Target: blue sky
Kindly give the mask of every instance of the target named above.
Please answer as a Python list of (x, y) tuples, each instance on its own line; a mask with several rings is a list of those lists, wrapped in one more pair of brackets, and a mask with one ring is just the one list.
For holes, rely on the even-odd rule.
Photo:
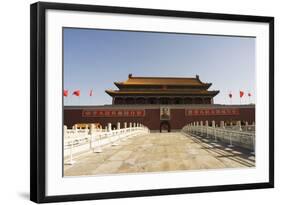
[[(113, 83), (115, 81), (123, 81), (127, 79), (130, 72), (135, 76), (194, 77), (197, 73), (203, 82), (209, 82), (213, 83), (209, 90), (220, 90), (220, 93), (214, 99), (215, 104), (231, 104), (227, 94), (231, 91), (233, 95), (232, 104), (240, 104), (239, 90), (243, 90), (246, 93), (251, 92), (253, 95), (251, 102), (254, 102), (255, 92), (255, 38), (188, 34), (178, 34), (124, 31), (103, 30), (89, 29), (80, 29), (64, 28), (64, 88), (69, 90), (70, 95), (64, 98), (65, 105), (98, 105), (111, 104), (111, 97), (105, 93), (105, 89), (117, 89)], [(71, 96), (72, 91), (80, 88), (81, 92), (81, 97)], [(249, 103), (249, 99), (246, 95), (242, 100), (242, 104)], [(91, 88), (94, 93), (92, 97), (88, 96)]]

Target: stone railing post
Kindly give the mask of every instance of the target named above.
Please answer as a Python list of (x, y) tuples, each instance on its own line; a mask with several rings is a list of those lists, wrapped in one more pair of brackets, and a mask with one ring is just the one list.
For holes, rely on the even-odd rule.
[(117, 122), (117, 130), (120, 130), (120, 122)]
[(200, 129), (199, 133), (200, 131), (200, 136), (203, 136), (204, 132), (203, 121), (200, 121)]
[(92, 135), (94, 132), (94, 128), (95, 130), (94, 124), (90, 124), (89, 134)]
[(215, 139), (215, 141), (217, 141), (216, 136), (216, 124), (214, 120), (212, 122), (213, 135)]
[(90, 135), (89, 144), (90, 149), (92, 149), (92, 140), (93, 142), (92, 136), (94, 132), (94, 125), (92, 124), (90, 124), (89, 130), (88, 134)]
[(64, 139), (67, 135), (67, 127), (68, 126), (64, 125)]
[(107, 128), (109, 133), (110, 131), (111, 133), (112, 129), (111, 122), (110, 124), (109, 122)]
[(220, 121), (220, 128), (224, 129), (225, 127), (224, 121)]
[(212, 127), (215, 128), (215, 121), (213, 119), (212, 123)]
[(192, 125), (191, 132), (194, 133), (195, 127), (195, 122), (193, 122)]
[(129, 125), (129, 132), (133, 131), (132, 130), (132, 122), (130, 122)]
[(249, 130), (249, 125), (247, 120), (245, 123), (245, 130)]
[(127, 126), (127, 122), (124, 122), (124, 127), (126, 130)]
[(237, 121), (237, 126), (239, 131), (242, 131), (241, 122), (242, 121)]
[(205, 126), (206, 128), (205, 127), (206, 131), (206, 136), (208, 139), (208, 120), (205, 121)]
[(228, 133), (229, 143), (228, 147), (234, 147), (232, 143), (232, 133), (230, 130)]
[(116, 136), (118, 140), (120, 143), (121, 130), (120, 131), (121, 125), (121, 123), (119, 122), (117, 122), (117, 133), (116, 131), (117, 137), (116, 135), (114, 145), (118, 145), (118, 142), (116, 142)]
[(78, 133), (78, 128), (77, 124), (75, 124), (73, 130), (74, 128), (74, 133), (76, 138), (76, 134)]
[[(101, 135), (100, 130), (102, 133), (103, 129), (102, 131), (102, 127), (101, 125), (98, 129), (98, 132), (96, 134), (98, 135), (95, 135), (95, 140), (94, 140), (92, 135), (90, 136), (92, 136), (90, 141), (91, 145), (90, 148), (92, 148), (94, 153), (98, 153), (102, 152), (101, 143)], [(91, 124), (90, 127), (90, 133), (93, 134), (95, 132), (96, 128), (94, 124)], [(105, 129), (107, 130), (107, 128), (105, 125)], [(94, 143), (94, 146), (91, 144)]]

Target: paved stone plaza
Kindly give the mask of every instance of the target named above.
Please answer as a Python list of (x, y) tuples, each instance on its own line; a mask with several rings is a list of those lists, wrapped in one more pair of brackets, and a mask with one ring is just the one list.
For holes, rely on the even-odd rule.
[(64, 165), (64, 172), (65, 176), (74, 176), (91, 175), (110, 174), (125, 173), (148, 172), (174, 171), (181, 170), (215, 169), (226, 168), (236, 168), (251, 167), (255, 166), (255, 158), (249, 151), (235, 147), (230, 148), (225, 144), (215, 143), (212, 139), (208, 139), (192, 136), (178, 132), (173, 132), (171, 133), (153, 133), (128, 139), (120, 142), (118, 146), (108, 146), (103, 148), (103, 152), (99, 153), (90, 152), (84, 153), (74, 157), (75, 164), (71, 165)]

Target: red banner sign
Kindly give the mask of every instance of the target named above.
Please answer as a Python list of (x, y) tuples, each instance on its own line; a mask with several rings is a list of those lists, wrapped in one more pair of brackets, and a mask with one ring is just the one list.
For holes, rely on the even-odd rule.
[(82, 117), (144, 117), (145, 115), (145, 110), (110, 110), (107, 109), (103, 110), (83, 110), (82, 113)]
[(188, 116), (209, 116), (226, 115), (238, 115), (240, 114), (239, 109), (232, 108), (234, 109), (226, 108), (221, 108), (217, 109), (186, 109), (185, 111), (185, 115)]

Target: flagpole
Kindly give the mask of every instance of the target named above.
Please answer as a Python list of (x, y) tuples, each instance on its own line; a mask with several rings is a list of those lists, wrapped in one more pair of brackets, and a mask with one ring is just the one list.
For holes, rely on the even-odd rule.
[(68, 90), (63, 89), (63, 105), (64, 107), (67, 103), (68, 91)]
[(80, 101), (81, 103), (80, 98), (81, 92), (79, 88), (80, 93), (79, 91), (78, 102), (78, 106), (80, 106)]
[(72, 92), (74, 91), (71, 91), (70, 94), (70, 103), (73, 107), (74, 104), (73, 101), (74, 103), (73, 98), (73, 93)]
[(241, 90), (240, 88), (239, 93), (240, 104), (241, 106), (241, 95), (240, 94)]
[(91, 95), (92, 99), (92, 105), (94, 105), (94, 104), (93, 91), (92, 89), (92, 97)]
[(79, 106), (80, 104), (80, 97), (81, 93), (80, 92), (80, 88), (79, 90), (76, 90), (72, 93), (72, 97), (74, 94), (74, 96), (79, 98), (76, 100), (74, 100), (74, 106), (76, 102), (76, 106)]
[(69, 95), (69, 105), (71, 105), (72, 101), (72, 95), (70, 90)]
[[(229, 96), (229, 91), (227, 91), (227, 94), (225, 97), (227, 98), (227, 96), (228, 94)], [(225, 102), (229, 101), (227, 100), (226, 98)]]
[(78, 97), (78, 107), (80, 104), (80, 94)]
[(90, 105), (93, 105), (92, 99), (93, 93), (93, 89), (91, 89), (89, 94), (90, 100)]
[(63, 108), (65, 105), (65, 90), (63, 88)]
[(232, 106), (232, 92), (230, 90), (229, 94), (230, 92), (231, 98), (229, 95), (230, 99), (230, 103)]

